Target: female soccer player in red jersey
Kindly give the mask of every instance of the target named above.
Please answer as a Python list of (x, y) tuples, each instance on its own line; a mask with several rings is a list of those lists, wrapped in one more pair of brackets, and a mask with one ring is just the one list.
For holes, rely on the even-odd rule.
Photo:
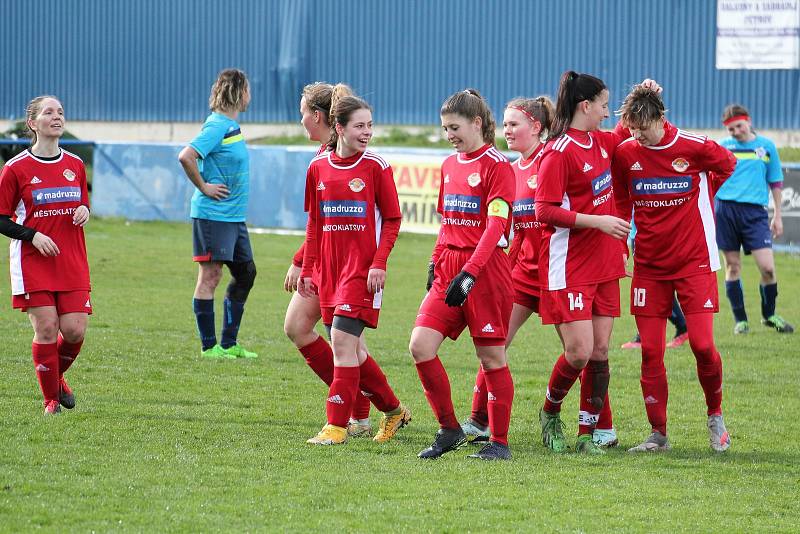
[(722, 361), (713, 341), (713, 316), (719, 309), (716, 271), (720, 268), (713, 207), (713, 193), (734, 170), (737, 161), (731, 152), (709, 139), (677, 129), (665, 119), (665, 108), (659, 95), (651, 89), (638, 85), (626, 98), (619, 112), (623, 124), (629, 128), (632, 136), (617, 148), (612, 169), (617, 210), (623, 218), (629, 218), (633, 207), (637, 228), (631, 296), (631, 313), (635, 316), (642, 342), (641, 384), (646, 412), (653, 431), (640, 445), (630, 448), (631, 453), (666, 450), (670, 448), (666, 430), (668, 390), (666, 370), (664, 364), (666, 320), (671, 311), (674, 292), (685, 314), (690, 346), (696, 358), (698, 377), (705, 395), (711, 448), (720, 452), (729, 449), (730, 441), (722, 416)]
[(64, 110), (58, 99), (52, 96), (39, 96), (29, 103), (26, 112), (26, 123), (33, 139), (31, 147), (8, 161), (0, 174), (0, 233), (11, 238), (9, 263), (11, 272), (12, 307), (28, 313), (34, 332), (32, 355), (39, 384), (44, 397), (44, 411), (45, 415), (59, 413), (61, 406), (68, 409), (75, 408), (75, 397), (63, 376), (80, 353), (91, 308), (89, 272), (83, 227), (90, 220), (89, 201), (84, 165), (79, 157), (60, 148), (58, 143), (65, 130)]
[(454, 94), (443, 103), (440, 112), (443, 129), (457, 153), (450, 156), (442, 163), (438, 210), (442, 216), (442, 224), (431, 260), (433, 275), (428, 293), (421, 303), (410, 341), (410, 349), (427, 398), (440, 425), (433, 444), (418, 454), (422, 458), (436, 458), (463, 445), (466, 437), (454, 414), (449, 379), (437, 353), (446, 336), (456, 340), (465, 327), (469, 328), (485, 377), (488, 399), (488, 424), (491, 434), (489, 443), (471, 457), (489, 460), (511, 459), (507, 437), (514, 387), (507, 364), (505, 344), (513, 302), (512, 288), (508, 282), (511, 277), (511, 262), (503, 250), (508, 244), (510, 208), (514, 200), (514, 173), (506, 158), (494, 146), (495, 123), (487, 103), (475, 89), (468, 89)]
[[(534, 98), (517, 98), (508, 103), (504, 112), (503, 130), (509, 149), (519, 152), (520, 156), (512, 165), (516, 181), (516, 195), (513, 207), (513, 238), (509, 253), (512, 266), (512, 279), (514, 287), (514, 300), (506, 343), (507, 350), (518, 330), (534, 312), (539, 313), (540, 285), (538, 271), (538, 260), (541, 237), (540, 225), (536, 220), (534, 209), (534, 197), (540, 160), (544, 149), (543, 139), (547, 137), (554, 114), (554, 105), (548, 97), (541, 96)], [(489, 440), (488, 421), (488, 397), (483, 369), (479, 365), (474, 391), (471, 417), (461, 425), (464, 432), (473, 443)], [(613, 446), (617, 444), (616, 432), (613, 428), (610, 406), (607, 398), (593, 434), (594, 441), (602, 446)], [(581, 387), (587, 388), (590, 383), (584, 380)]]
[[(292, 297), (286, 312), (284, 330), (303, 356), (308, 366), (329, 386), (333, 380), (334, 363), (332, 350), (325, 338), (317, 334), (314, 328), (322, 317), (317, 294), (304, 298), (296, 293)], [(300, 103), (301, 122), (310, 140), (322, 143), (316, 155), (324, 153), (327, 149), (327, 142), (330, 137), (330, 121), (329, 117), (334, 86), (323, 82), (315, 82), (304, 87)], [(371, 434), (371, 427), (369, 419), (370, 405), (369, 397), (360, 392), (356, 396), (353, 411), (347, 427), (349, 436), (367, 436)], [(295, 292), (301, 271), (305, 246), (301, 246), (295, 254), (285, 277), (284, 287), (287, 292)], [(339, 83), (337, 92), (343, 95), (352, 93), (349, 87)], [(360, 350), (366, 353), (367, 349), (362, 335)]]
[[(352, 95), (340, 96), (338, 85), (333, 91), (330, 115), (332, 122), (330, 150), (315, 157), (307, 171), (306, 210), (309, 214), (303, 264), (298, 291), (303, 298), (318, 295), (324, 324), (331, 325), (334, 367), (326, 408), (328, 422), (316, 436), (307, 441), (312, 444), (327, 445), (344, 443), (347, 438), (346, 425), (359, 389), (371, 395), (372, 402), (384, 413), (375, 441), (384, 442), (392, 438), (399, 429), (411, 420), (411, 412), (400, 403), (375, 360), (359, 348), (364, 327), (376, 328), (386, 279), (386, 263), (400, 228), (401, 214), (391, 167), (379, 156), (366, 149), (372, 135), (372, 110), (365, 101)], [(319, 272), (314, 280), (314, 269)]]
[[(585, 367), (584, 384), (580, 402), (578, 452), (595, 454), (605, 452), (592, 441), (592, 434), (607, 393), (609, 381), (608, 348), (614, 317), (619, 316), (619, 279), (625, 275), (623, 259), (624, 241), (631, 227), (628, 222), (614, 215), (610, 166), (616, 146), (626, 137), (621, 126), (614, 132), (598, 131), (600, 124), (608, 115), (609, 93), (601, 79), (569, 70), (562, 75), (559, 87), (553, 131), (540, 165), (535, 207), (537, 218), (543, 225), (539, 270), (542, 287), (540, 310), (543, 324), (555, 324), (564, 348), (552, 371), (543, 408), (540, 412), (543, 444), (555, 452), (567, 450), (560, 413), (561, 402)], [(646, 80), (647, 84), (659, 89), (656, 83)]]

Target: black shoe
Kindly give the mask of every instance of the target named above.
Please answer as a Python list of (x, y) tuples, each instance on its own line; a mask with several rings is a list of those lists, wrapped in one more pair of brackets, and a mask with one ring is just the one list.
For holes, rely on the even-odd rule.
[(67, 409), (73, 409), (76, 404), (74, 395), (72, 391), (66, 383), (62, 375), (60, 379), (59, 401), (62, 406)]
[(445, 428), (437, 431), (435, 439), (432, 445), (418, 454), (418, 458), (429, 459), (436, 459), (448, 452), (456, 450), (466, 444), (466, 436), (460, 427), (453, 429)]
[(470, 458), (475, 458), (489, 461), (492, 460), (510, 460), (512, 456), (509, 447), (505, 445), (491, 441), (478, 452), (467, 456)]

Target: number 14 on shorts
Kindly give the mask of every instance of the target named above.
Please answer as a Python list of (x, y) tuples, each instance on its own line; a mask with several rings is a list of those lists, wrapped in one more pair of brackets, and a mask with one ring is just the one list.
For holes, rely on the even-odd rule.
[(583, 298), (583, 294), (579, 292), (576, 294), (568, 291), (569, 307), (570, 311), (579, 310), (584, 310)]

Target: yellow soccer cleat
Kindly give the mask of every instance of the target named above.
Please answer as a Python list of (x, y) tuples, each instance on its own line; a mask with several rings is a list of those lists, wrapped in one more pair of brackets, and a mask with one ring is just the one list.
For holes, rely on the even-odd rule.
[(307, 443), (318, 445), (335, 445), (344, 444), (347, 439), (347, 428), (326, 424), (318, 434), (312, 438), (308, 439)]
[(393, 438), (399, 429), (408, 424), (411, 420), (411, 413), (409, 409), (401, 404), (399, 413), (394, 415), (384, 414), (379, 424), (379, 430), (373, 439), (375, 442), (382, 443), (386, 442)]

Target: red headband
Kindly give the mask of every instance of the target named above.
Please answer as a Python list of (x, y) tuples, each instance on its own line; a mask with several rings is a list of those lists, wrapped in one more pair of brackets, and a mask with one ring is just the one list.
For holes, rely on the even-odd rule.
[(738, 115), (731, 117), (723, 122), (723, 125), (727, 126), (732, 123), (741, 120), (750, 120), (750, 118), (748, 115), (744, 114), (745, 115)]
[(539, 121), (527, 111), (521, 107), (517, 106), (508, 106), (509, 109), (513, 109), (517, 110), (521, 112), (533, 123), (538, 122), (542, 122), (540, 121)]

